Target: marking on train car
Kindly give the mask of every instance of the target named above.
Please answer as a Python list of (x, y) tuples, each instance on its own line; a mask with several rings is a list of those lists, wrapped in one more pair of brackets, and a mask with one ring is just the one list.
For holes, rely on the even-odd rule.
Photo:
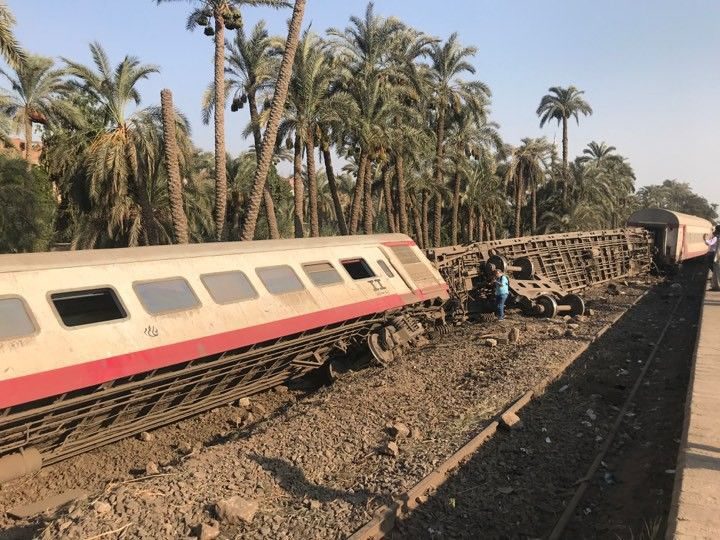
[(154, 338), (159, 336), (159, 331), (155, 326), (151, 325), (150, 325), (145, 328), (144, 334), (150, 337)]

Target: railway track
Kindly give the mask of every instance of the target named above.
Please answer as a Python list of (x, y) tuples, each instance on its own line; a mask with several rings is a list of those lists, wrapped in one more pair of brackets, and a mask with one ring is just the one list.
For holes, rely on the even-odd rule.
[[(466, 536), (469, 531), (483, 531), (484, 535), (530, 536), (555, 539), (586, 537), (619, 537), (643, 534), (662, 536), (672, 491), (672, 476), (681, 425), (688, 363), (693, 351), (694, 333), (686, 327), (696, 317), (705, 274), (705, 265), (693, 264), (681, 278), (682, 288), (665, 288), (664, 302), (641, 297), (633, 303), (646, 313), (644, 332), (628, 332), (637, 342), (644, 334), (645, 352), (639, 356), (628, 342), (628, 362), (622, 350), (610, 356), (604, 351), (618, 336), (602, 338), (616, 332), (617, 317), (546, 379), (497, 412), (494, 420), (450, 458), (354, 533), (351, 540), (387, 538), (429, 538), (428, 527), (440, 534)], [(516, 415), (524, 425), (520, 430), (499, 431), (504, 418), (513, 422)], [(595, 427), (593, 445), (585, 437), (591, 424)], [(623, 384), (609, 385), (620, 378)], [(643, 437), (643, 427), (651, 433)]]

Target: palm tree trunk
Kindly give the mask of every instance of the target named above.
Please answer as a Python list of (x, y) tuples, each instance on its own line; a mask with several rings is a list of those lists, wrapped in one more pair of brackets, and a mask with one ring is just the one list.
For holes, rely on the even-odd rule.
[(373, 226), (373, 209), (372, 186), (375, 175), (374, 166), (372, 160), (368, 160), (368, 162), (365, 173), (364, 188), (364, 193), (363, 232), (366, 234), (372, 234)]
[(391, 233), (395, 233), (396, 231), (394, 219), (394, 210), (392, 200), (391, 177), (389, 173), (389, 164), (385, 164), (382, 168), (381, 177), (382, 180), (387, 223), (388, 225), (388, 229)]
[(215, 193), (214, 219), (215, 223), (215, 240), (220, 241), (223, 237), (224, 227), (226, 219), (227, 203), (227, 188), (224, 120), (225, 104), (225, 85), (224, 70), (225, 58), (224, 17), (217, 7), (213, 13), (215, 28), (214, 43), (215, 47), (214, 56), (214, 80), (215, 104), (214, 109)]
[(478, 242), (482, 242), (484, 238), (484, 228), (485, 226), (484, 217), (481, 211), (478, 217)]
[(537, 188), (535, 183), (533, 183), (531, 194), (531, 224), (532, 228), (531, 230), (531, 234), (537, 234)]
[(460, 188), (461, 180), (460, 175), (456, 173), (455, 176), (453, 195), (452, 220), (452, 244), (455, 245), (458, 243), (458, 218), (460, 203)]
[(188, 225), (183, 203), (182, 190), (182, 183), (178, 158), (178, 149), (175, 126), (175, 113), (172, 100), (172, 92), (168, 89), (162, 89), (161, 94), (161, 107), (163, 130), (165, 164), (168, 177), (168, 190), (175, 243), (188, 244)]
[(358, 166), (358, 170), (350, 214), (350, 234), (356, 234), (362, 208), (362, 202), (364, 194), (364, 188), (365, 172), (367, 167), (368, 159), (364, 151), (361, 150)]
[(397, 190), (399, 213), (399, 224), (400, 232), (404, 234), (408, 234), (408, 217), (407, 212), (406, 189), (404, 174), (404, 163), (402, 154), (398, 154), (395, 161), (395, 165), (397, 181)]
[(419, 206), (415, 197), (411, 193), (408, 197), (414, 226), (414, 238), (416, 242), (421, 248), (425, 248)]
[(318, 190), (314, 150), (314, 126), (310, 126), (306, 131), (306, 155), (309, 197), (310, 231), (311, 237), (319, 237), (318, 194)]
[(297, 48), (306, 0), (295, 0), (294, 6), (280, 68), (271, 106), (268, 123), (263, 140), (260, 160), (257, 166), (241, 236), (241, 240), (251, 240), (254, 236), (260, 205), (271, 164), (279, 126), (285, 106), (295, 53)]
[(434, 220), (434, 228), (433, 245), (438, 248), (441, 244), (442, 202), (441, 189), (443, 182), (442, 162), (443, 158), (444, 126), (445, 112), (443, 104), (438, 104), (438, 113), (436, 131), (436, 150), (434, 178), (437, 190), (435, 197)]
[(422, 193), (422, 217), (421, 215), (422, 223), (422, 233), (423, 241), (425, 248), (429, 248), (431, 244), (430, 245), (429, 224), (429, 206), (430, 194), (426, 189)]
[[(262, 138), (260, 128), (258, 121), (259, 114), (257, 108), (256, 96), (254, 91), (248, 93), (248, 103), (252, 127), (256, 157), (256, 163), (259, 163), (262, 143)], [(269, 184), (266, 182), (264, 187), (263, 198), (268, 226), (271, 239), (279, 239), (280, 235), (274, 206), (274, 202), (270, 190)]]
[(515, 212), (514, 237), (521, 237), (521, 214), (524, 190), (524, 171), (522, 166), (517, 169), (515, 180), (516, 193), (515, 194)]
[(302, 176), (302, 141), (299, 133), (296, 131), (294, 143), (293, 179), (294, 201), (294, 217), (295, 237), (300, 238), (304, 237), (304, 186)]
[(32, 121), (28, 116), (24, 123), (25, 150), (25, 158), (28, 164), (28, 168), (30, 165), (32, 145)]
[(329, 146), (323, 146), (322, 150), (326, 173), (336, 215), (339, 229), (341, 235), (348, 235), (348, 229), (342, 205), (339, 197), (337, 185), (332, 162), (331, 154)]
[(476, 218), (476, 213), (475, 208), (471, 206), (468, 210), (468, 219), (467, 234), (466, 241), (470, 243), (474, 241), (475, 236)]
[(562, 149), (563, 171), (563, 201), (567, 199), (569, 179), (568, 160), (568, 122), (566, 117), (563, 117), (562, 128)]

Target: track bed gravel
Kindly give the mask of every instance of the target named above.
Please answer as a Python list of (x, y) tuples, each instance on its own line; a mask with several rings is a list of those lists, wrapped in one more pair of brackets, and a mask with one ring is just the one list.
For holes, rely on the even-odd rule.
[[(469, 324), (446, 336), (437, 336), (430, 345), (385, 368), (369, 367), (358, 361), (333, 386), (310, 392), (284, 388), (251, 398), (251, 407), (228, 406), (151, 433), (151, 440), (130, 439), (63, 462), (0, 489), (0, 508), (26, 503), (72, 488), (86, 488), (89, 497), (32, 520), (16, 520), (0, 513), (1, 538), (86, 538), (121, 529), (123, 538), (188, 538), (218, 527), (222, 538), (345, 538), (372, 517), (374, 511), (391, 500), (391, 496), (410, 488), (481, 429), (507, 403), (557, 369), (570, 354), (651, 285), (650, 281), (619, 285), (620, 294), (610, 296), (604, 286), (584, 295), (595, 313), (584, 321), (538, 320), (511, 314), (505, 323)], [(214, 503), (235, 495), (259, 505), (251, 523), (215, 522)], [(510, 330), (514, 326), (520, 330), (520, 341), (491, 347), (480, 344), (480, 335)], [(387, 445), (392, 439), (387, 426), (403, 423), (410, 435), (397, 438), (398, 456), (388, 455)], [(505, 457), (508, 467), (523, 455)], [(627, 342), (616, 342), (617, 348), (628, 348)], [(499, 462), (488, 466), (502, 472)]]
[(519, 413), (522, 423), (521, 429), (499, 432), (454, 473), (452, 477), (412, 513), (397, 523), (389, 538), (547, 538), (600, 449), (679, 297), (681, 302), (656, 357), (629, 408), (609, 450), (565, 531), (562, 538), (663, 538), (672, 493), (675, 463), (683, 419), (683, 408), (697, 325), (697, 319), (704, 281), (699, 267), (691, 266), (678, 284), (656, 287), (572, 364), (557, 381)]

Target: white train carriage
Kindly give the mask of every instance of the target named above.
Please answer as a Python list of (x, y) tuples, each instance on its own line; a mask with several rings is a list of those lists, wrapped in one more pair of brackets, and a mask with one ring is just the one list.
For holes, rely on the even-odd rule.
[[(324, 364), (334, 351), (345, 351), (409, 307), (443, 303), (448, 288), (440, 275), (408, 236), (394, 234), (365, 236), (152, 247), (0, 256), (0, 455), (27, 447), (39, 448), (48, 462), (204, 410), (277, 384), (301, 372)], [(395, 320), (394, 332), (403, 324), (413, 327), (417, 320)], [(412, 328), (404, 328), (406, 336), (413, 337)]]
[(703, 235), (712, 235), (713, 225), (707, 220), (694, 216), (657, 208), (649, 208), (635, 211), (628, 219), (628, 226), (641, 227), (647, 230), (652, 234), (657, 257), (663, 264), (674, 265), (707, 254), (708, 248), (703, 239)]

